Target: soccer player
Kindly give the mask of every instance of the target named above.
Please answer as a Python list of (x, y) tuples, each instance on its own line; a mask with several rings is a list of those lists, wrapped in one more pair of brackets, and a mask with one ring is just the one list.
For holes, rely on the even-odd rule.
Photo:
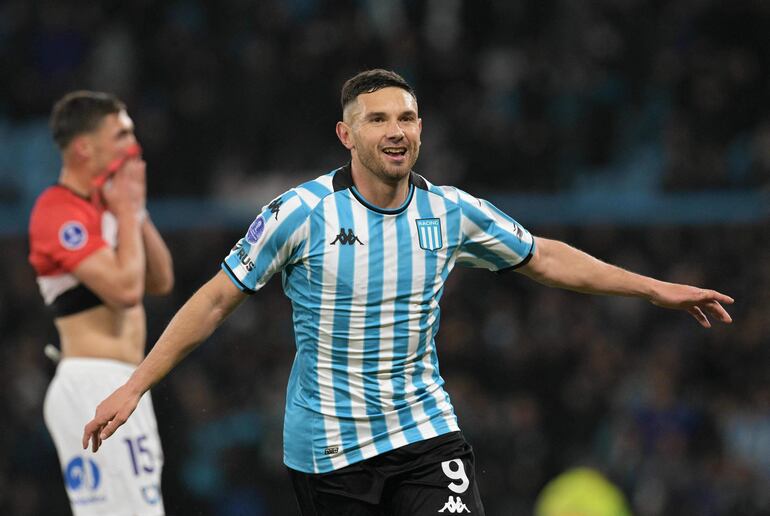
[(76, 516), (99, 515), (164, 515), (160, 486), (163, 456), (149, 392), (137, 400), (137, 414), (99, 456), (84, 453), (77, 445), (83, 422), (91, 416), (94, 404), (126, 381), (144, 356), (146, 327), (143, 294), (168, 294), (174, 282), (171, 254), (145, 210), (145, 167), (134, 132), (134, 126), (122, 102), (110, 94), (77, 90), (64, 96), (53, 108), (51, 119), (52, 136), (61, 151), (62, 167), (58, 182), (41, 193), (34, 206), (29, 224), (30, 258), (43, 298), (53, 314), (61, 345), (61, 359), (44, 401), (44, 418), (57, 450), (72, 511)]
[(588, 293), (638, 296), (660, 306), (688, 310), (703, 326), (710, 327), (709, 315), (725, 323), (732, 320), (720, 303), (733, 303), (731, 298), (718, 292), (655, 280), (606, 264), (561, 242), (535, 237), (499, 209), (456, 188), (435, 186), (412, 170), (420, 149), (421, 124), (415, 92), (403, 78), (387, 70), (366, 70), (347, 81), (342, 89), (342, 120), (336, 126), (337, 137), (350, 152), (350, 163), (282, 194), (262, 210), (222, 263), (221, 270), (179, 310), (148, 356), (126, 383), (98, 405), (94, 418), (85, 426), (82, 445), (95, 451), (129, 418), (142, 394), (166, 375), (183, 357), (208, 336), (249, 295), (260, 289), (276, 271), (282, 273), (283, 287), (293, 306), (296, 354), (288, 384), (284, 428), (284, 456), (302, 515), (387, 515), (484, 514), (475, 477), (473, 450), (463, 438), (438, 368), (436, 336), (443, 285), (455, 264), (500, 272), (515, 270), (547, 285)]

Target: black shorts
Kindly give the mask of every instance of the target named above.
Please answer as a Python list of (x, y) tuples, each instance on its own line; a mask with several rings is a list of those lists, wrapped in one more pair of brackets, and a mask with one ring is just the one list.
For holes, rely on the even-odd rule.
[(304, 473), (288, 468), (302, 516), (417, 516), (443, 514), (469, 514), (485, 516), (476, 483), (473, 451), (460, 432), (454, 432), (399, 448), (329, 473), (317, 474)]

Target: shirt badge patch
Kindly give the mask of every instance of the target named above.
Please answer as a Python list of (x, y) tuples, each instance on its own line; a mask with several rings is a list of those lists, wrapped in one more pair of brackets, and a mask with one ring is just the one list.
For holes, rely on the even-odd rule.
[(427, 219), (417, 219), (416, 222), (419, 241), (419, 244), (422, 249), (430, 251), (435, 251), (443, 247), (443, 243), (441, 227), (441, 222), (439, 218), (429, 218)]
[(58, 234), (61, 245), (66, 249), (73, 251), (78, 250), (84, 247), (88, 240), (88, 233), (85, 227), (79, 221), (68, 221), (61, 226)]
[(259, 215), (250, 226), (246, 235), (246, 239), (251, 245), (256, 244), (259, 239), (263, 233), (264, 229), (265, 223), (261, 215)]

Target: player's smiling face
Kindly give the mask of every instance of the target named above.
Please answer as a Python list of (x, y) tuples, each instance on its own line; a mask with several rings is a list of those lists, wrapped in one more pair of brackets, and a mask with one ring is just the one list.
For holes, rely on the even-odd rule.
[(344, 145), (351, 150), (352, 158), (380, 180), (389, 183), (395, 183), (408, 176), (419, 154), (421, 126), (416, 99), (408, 91), (395, 87), (387, 87), (374, 92), (359, 95), (356, 100), (347, 107), (344, 114), (344, 124), (349, 128), (347, 141), (341, 136)]

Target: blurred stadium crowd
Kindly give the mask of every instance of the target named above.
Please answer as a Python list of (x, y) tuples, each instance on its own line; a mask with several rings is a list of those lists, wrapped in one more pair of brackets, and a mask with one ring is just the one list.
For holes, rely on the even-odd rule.
[[(376, 65), (396, 69), (416, 85), (425, 131), (419, 171), (435, 183), (453, 183), (481, 196), (493, 192), (558, 192), (608, 183), (616, 189), (690, 192), (707, 189), (768, 189), (770, 174), (770, 4), (762, 1), (522, 0), (447, 0), (395, 1), (359, 0), (88, 2), (6, 0), (0, 4), (0, 69), (7, 71), (0, 82), (0, 203), (24, 205), (57, 175), (56, 155), (44, 125), (52, 102), (67, 90), (84, 87), (114, 91), (127, 101), (149, 164), (149, 194), (155, 198), (225, 195), (280, 170), (312, 178), (346, 159), (333, 134), (340, 83), (357, 70)], [(703, 330), (685, 314), (664, 312), (637, 301), (583, 297), (538, 286), (514, 274), (502, 277), (479, 271), (457, 271), (447, 286), (438, 345), (444, 375), (467, 438), (475, 445), (481, 488), (490, 515), (529, 514), (541, 486), (569, 466), (586, 465), (602, 471), (624, 491), (636, 515), (754, 516), (770, 513), (770, 316), (770, 235), (766, 221), (715, 226), (583, 227), (574, 223), (535, 228), (515, 209), (511, 214), (538, 235), (561, 238), (613, 263), (668, 280), (707, 285), (735, 296), (734, 326)], [(285, 387), (293, 352), (290, 307), (276, 280), (239, 309), (209, 342), (185, 361), (153, 394), (167, 459), (163, 485), (169, 515), (295, 515), (293, 496), (281, 463), (281, 428)], [(0, 413), (0, 514), (68, 514), (54, 450), (40, 416), (43, 396), (54, 367), (41, 350), (56, 337), (26, 261), (25, 234), (0, 240), (0, 263), (5, 273), (0, 295)], [(176, 262), (177, 286), (169, 299), (148, 300), (149, 340), (154, 340), (178, 307), (210, 275), (250, 221), (240, 229), (186, 229), (166, 235)]]
[[(149, 189), (153, 195), (205, 195), (266, 170), (325, 170), (344, 157), (331, 129), (338, 118), (338, 91), (345, 78), (366, 67), (385, 66), (398, 70), (416, 86), (426, 130), (420, 171), (438, 183), (459, 183), (471, 189), (492, 188), (551, 191), (607, 176), (632, 188), (698, 189), (755, 187), (770, 180), (770, 37), (770, 5), (762, 1), (553, 0), (423, 0), (415, 2), (363, 0), (265, 0), (92, 2), (7, 0), (0, 5), (0, 68), (13, 71), (0, 82), (0, 134), (4, 133), (0, 176), (6, 183), (4, 197), (12, 198), (32, 180), (12, 174), (17, 161), (37, 170), (41, 181), (52, 173), (39, 165), (46, 136), (44, 126), (18, 123), (47, 116), (53, 100), (69, 89), (86, 87), (116, 92), (128, 102), (150, 163), (159, 171)], [(17, 145), (16, 133), (31, 145)]]

